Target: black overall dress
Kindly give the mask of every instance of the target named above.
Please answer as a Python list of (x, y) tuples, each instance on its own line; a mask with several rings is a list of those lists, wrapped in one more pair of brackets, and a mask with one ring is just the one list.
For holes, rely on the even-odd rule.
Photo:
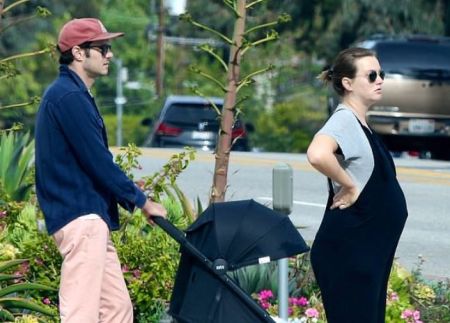
[(311, 250), (311, 260), (314, 273), (321, 291), (328, 323), (380, 323), (385, 322), (385, 313), (387, 286), (390, 271), (398, 242), (407, 218), (407, 208), (404, 195), (396, 177), (395, 167), (392, 158), (377, 135), (360, 124), (370, 144), (374, 159), (374, 168), (369, 180), (355, 203), (348, 208), (330, 210), (334, 194), (329, 179), (330, 191), (325, 213)]

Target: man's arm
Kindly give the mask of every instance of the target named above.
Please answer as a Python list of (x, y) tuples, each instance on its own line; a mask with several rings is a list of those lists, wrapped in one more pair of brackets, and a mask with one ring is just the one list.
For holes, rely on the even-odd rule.
[(75, 155), (84, 171), (92, 178), (95, 184), (102, 190), (106, 191), (115, 196), (118, 201), (125, 201), (130, 211), (136, 206), (143, 208), (147, 200), (143, 193), (126, 175), (113, 161), (113, 157), (106, 144), (103, 137), (103, 122), (92, 101), (81, 92), (74, 92), (65, 96), (61, 102), (52, 111), (55, 119), (69, 144), (71, 151)]

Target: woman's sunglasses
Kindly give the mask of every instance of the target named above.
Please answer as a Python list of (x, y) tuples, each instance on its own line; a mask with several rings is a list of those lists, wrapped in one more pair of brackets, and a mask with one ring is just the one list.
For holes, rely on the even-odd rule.
[(86, 48), (88, 48), (93, 49), (99, 51), (103, 57), (106, 57), (107, 54), (112, 48), (111, 44), (103, 44), (101, 45), (96, 45), (94, 46), (92, 45)]
[(385, 72), (382, 70), (380, 70), (379, 74), (377, 71), (373, 70), (372, 69), (368, 75), (367, 75), (370, 83), (374, 83), (376, 81), (378, 74), (383, 81), (385, 77)]

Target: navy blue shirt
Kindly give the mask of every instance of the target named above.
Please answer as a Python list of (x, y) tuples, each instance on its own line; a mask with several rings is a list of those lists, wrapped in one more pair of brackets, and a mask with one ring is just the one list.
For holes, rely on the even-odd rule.
[(52, 234), (77, 217), (91, 213), (98, 214), (107, 224), (111, 231), (119, 229), (118, 203), (129, 211), (133, 210), (135, 206), (142, 208), (146, 200), (145, 196), (139, 189), (113, 161), (113, 157), (108, 148), (107, 138), (104, 123), (93, 98), (81, 78), (66, 65), (61, 65), (59, 77), (48, 87), (44, 94), (37, 114), (35, 134), (35, 145), (36, 187), (38, 200), (45, 217), (47, 231)]

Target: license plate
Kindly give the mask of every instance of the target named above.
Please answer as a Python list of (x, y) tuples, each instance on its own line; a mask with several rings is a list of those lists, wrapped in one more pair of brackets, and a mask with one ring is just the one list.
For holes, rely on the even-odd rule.
[(434, 120), (424, 119), (411, 119), (410, 121), (409, 119), (408, 129), (410, 133), (421, 134), (429, 133), (433, 133), (435, 129), (435, 124)]
[(211, 138), (211, 133), (207, 132), (193, 131), (192, 136), (193, 140), (194, 139), (206, 140)]

